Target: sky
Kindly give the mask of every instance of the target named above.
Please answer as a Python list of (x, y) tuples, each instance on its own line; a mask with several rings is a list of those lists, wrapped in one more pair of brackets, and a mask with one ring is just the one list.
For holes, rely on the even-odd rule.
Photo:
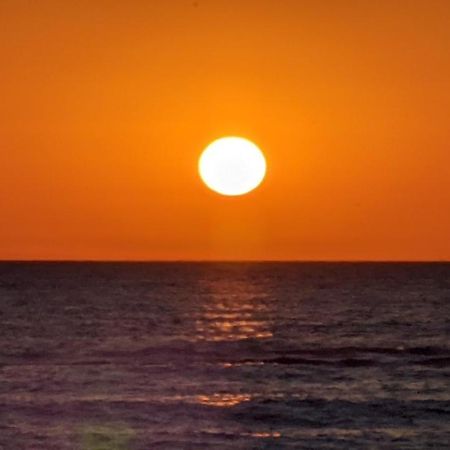
[[(0, 5), (0, 259), (103, 260), (450, 260), (450, 4), (448, 0), (401, 1), (205, 0), (99, 1), (1, 0)], [(248, 137), (261, 148), (267, 159), (267, 177), (259, 188), (244, 197), (225, 197), (211, 191), (198, 178), (197, 163), (201, 152), (212, 140), (229, 135)]]

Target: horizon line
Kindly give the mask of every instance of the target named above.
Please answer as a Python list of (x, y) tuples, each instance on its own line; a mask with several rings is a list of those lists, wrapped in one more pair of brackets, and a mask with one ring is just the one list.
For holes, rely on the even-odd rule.
[(39, 258), (17, 259), (4, 259), (0, 258), (0, 263), (145, 263), (151, 264), (196, 263), (363, 263), (378, 263), (382, 264), (391, 263), (393, 264), (398, 263), (408, 264), (421, 263), (450, 263), (450, 259), (387, 259), (93, 259), (53, 259)]

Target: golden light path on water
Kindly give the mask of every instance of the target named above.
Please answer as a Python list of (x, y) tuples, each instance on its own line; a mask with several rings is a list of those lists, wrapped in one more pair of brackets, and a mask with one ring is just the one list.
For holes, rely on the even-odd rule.
[(252, 400), (250, 394), (233, 394), (227, 393), (223, 394), (219, 393), (215, 393), (211, 395), (197, 395), (197, 402), (204, 405), (220, 407), (231, 407), (243, 402)]
[[(201, 313), (195, 318), (196, 341), (217, 342), (237, 342), (251, 339), (258, 340), (270, 338), (273, 334), (267, 317), (271, 316), (270, 309), (266, 301), (267, 295), (263, 288), (254, 283), (250, 278), (243, 276), (239, 280), (219, 279), (205, 281), (202, 287), (208, 292), (208, 301), (204, 303)], [(231, 408), (240, 404), (251, 401), (254, 396), (250, 393), (234, 392), (217, 393), (197, 395), (195, 401), (203, 405), (220, 408)], [(249, 436), (260, 439), (279, 438), (282, 434), (276, 431), (271, 430), (243, 433)], [(224, 361), (221, 367), (230, 368), (239, 365), (239, 363)]]
[(245, 278), (233, 281), (231, 286), (229, 280), (208, 280), (206, 288), (209, 292), (209, 301), (203, 305), (203, 310), (196, 320), (195, 324), (197, 341), (237, 341), (247, 339), (262, 339), (269, 338), (273, 335), (267, 320), (268, 307), (264, 300), (267, 296), (263, 289), (254, 284), (249, 280)]

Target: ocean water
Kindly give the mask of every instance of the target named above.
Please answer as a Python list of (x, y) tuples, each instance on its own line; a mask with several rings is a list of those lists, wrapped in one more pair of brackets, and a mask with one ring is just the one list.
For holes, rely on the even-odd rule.
[(5, 450), (208, 449), (450, 449), (450, 264), (244, 263), (0, 263), (0, 448)]

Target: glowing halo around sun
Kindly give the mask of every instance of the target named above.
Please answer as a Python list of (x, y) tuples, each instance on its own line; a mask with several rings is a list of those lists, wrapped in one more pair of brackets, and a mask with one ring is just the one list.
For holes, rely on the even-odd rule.
[(259, 148), (253, 143), (245, 138), (237, 137), (224, 137), (214, 141), (208, 145), (201, 155), (199, 160), (198, 167), (200, 176), (204, 183), (212, 190), (220, 194), (228, 196), (237, 196), (245, 194), (255, 189), (261, 183), (265, 176), (266, 170), (266, 162), (263, 154)]

